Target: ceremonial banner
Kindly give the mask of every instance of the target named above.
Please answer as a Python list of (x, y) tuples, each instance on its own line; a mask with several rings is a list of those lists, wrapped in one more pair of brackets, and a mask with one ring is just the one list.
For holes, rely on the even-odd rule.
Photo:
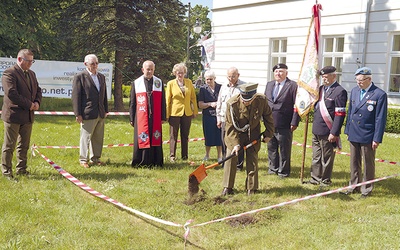
[(210, 67), (210, 63), (214, 60), (215, 54), (215, 48), (214, 41), (215, 41), (214, 37), (212, 37), (208, 39), (201, 42), (202, 48), (202, 63), (205, 69), (211, 68)]
[(312, 17), (304, 53), (303, 61), (297, 83), (298, 87), (295, 104), (298, 114), (302, 117), (306, 116), (312, 108), (314, 103), (318, 100), (319, 76), (318, 72), (319, 68), (318, 61), (319, 44), (320, 34), (320, 10), (322, 10), (322, 6), (319, 4), (315, 4), (312, 9), (313, 15)]

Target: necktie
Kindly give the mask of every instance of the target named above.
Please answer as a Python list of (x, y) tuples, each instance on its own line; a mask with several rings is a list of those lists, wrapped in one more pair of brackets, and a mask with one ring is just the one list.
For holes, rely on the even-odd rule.
[(360, 102), (362, 100), (366, 92), (365, 88), (364, 90), (363, 88), (361, 91), (360, 98)]
[(24, 74), (26, 79), (29, 86), (31, 86), (29, 75), (27, 70), (23, 72), (25, 73)]
[(273, 92), (273, 100), (275, 101), (278, 95), (279, 91), (279, 82), (276, 82), (275, 85)]

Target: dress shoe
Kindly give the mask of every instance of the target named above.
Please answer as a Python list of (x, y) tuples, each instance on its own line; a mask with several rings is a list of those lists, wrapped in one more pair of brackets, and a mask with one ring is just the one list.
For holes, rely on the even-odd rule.
[(17, 171), (16, 174), (19, 175), (27, 175), (25, 176), (30, 175), (30, 172), (26, 170), (19, 170), (21, 171)]
[(232, 188), (224, 188), (221, 194), (223, 196), (229, 195), (233, 195), (234, 193)]
[(85, 168), (90, 168), (90, 165), (88, 163), (84, 162), (80, 163), (81, 166)]
[(90, 161), (89, 164), (90, 165), (104, 166), (105, 164), (103, 162), (99, 161), (93, 162), (95, 161)]
[(243, 170), (243, 166), (237, 166), (237, 171), (242, 171)]

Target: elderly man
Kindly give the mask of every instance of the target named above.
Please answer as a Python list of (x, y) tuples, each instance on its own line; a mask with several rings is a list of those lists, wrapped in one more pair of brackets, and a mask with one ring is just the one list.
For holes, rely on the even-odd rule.
[(92, 165), (103, 165), (104, 163), (100, 161), (103, 145), (105, 119), (108, 113), (108, 106), (105, 76), (98, 71), (98, 64), (99, 64), (97, 56), (93, 54), (85, 55), (84, 64), (87, 67), (83, 71), (75, 75), (73, 80), (72, 99), (73, 108), (76, 120), (81, 126), (80, 135), (80, 155), (79, 160), (81, 166), (88, 168)]
[[(357, 86), (351, 90), (347, 122), (346, 120), (345, 132), (348, 136), (350, 144), (350, 185), (355, 185), (359, 183), (375, 179), (375, 158), (376, 150), (382, 141), (386, 125), (387, 111), (387, 94), (381, 89), (376, 86), (372, 81), (372, 72), (370, 68), (362, 67), (355, 72)], [(361, 185), (361, 198), (368, 197), (371, 193), (373, 188), (373, 184)], [(348, 190), (343, 193), (347, 195), (355, 192), (360, 192), (360, 187)], [(362, 159), (364, 166), (364, 171), (362, 171)]]
[(275, 174), (282, 178), (289, 177), (291, 170), (291, 155), (293, 131), (297, 129), (300, 119), (300, 117), (297, 112), (294, 112), (294, 107), (297, 91), (297, 86), (296, 82), (291, 80), (287, 77), (288, 73), (288, 68), (286, 64), (281, 63), (274, 66), (272, 70), (273, 71), (275, 80), (268, 82), (264, 93), (267, 97), (269, 106), (271, 107), (275, 130), (274, 135), (268, 143), (268, 155), (269, 165), (268, 174)]
[(132, 162), (132, 166), (163, 166), (162, 131), (162, 123), (166, 122), (166, 104), (164, 87), (160, 78), (154, 76), (155, 66), (154, 62), (150, 61), (144, 61), (142, 68), (143, 75), (138, 78), (131, 84), (130, 103), (130, 123), (134, 128), (134, 150)]
[[(222, 85), (219, 94), (217, 101), (216, 109), (217, 123), (218, 128), (221, 128), (222, 150), (222, 154), (225, 158), (227, 152), (226, 151), (226, 146), (224, 142), (225, 132), (225, 122), (226, 108), (227, 110), (226, 104), (229, 99), (233, 96), (240, 93), (239, 86), (245, 83), (239, 79), (240, 74), (237, 68), (232, 67), (227, 70), (227, 74), (228, 84)], [(237, 168), (241, 171), (243, 168), (244, 155), (243, 152), (240, 152), (238, 158), (238, 164)]]
[(322, 85), (319, 90), (319, 99), (316, 103), (314, 109), (314, 117), (312, 129), (313, 136), (312, 139), (312, 149), (313, 153), (312, 157), (311, 176), (309, 183), (316, 185), (327, 186), (331, 185), (331, 179), (335, 155), (335, 148), (341, 149), (340, 139), (339, 137), (346, 113), (347, 92), (336, 80), (336, 68), (332, 66), (326, 66), (320, 70), (320, 74), (322, 77)]
[[(263, 137), (263, 142), (268, 142), (273, 135), (274, 129), (272, 114), (271, 109), (268, 104), (266, 97), (262, 94), (257, 94), (257, 88), (258, 84), (254, 83), (240, 84), (240, 94), (235, 95), (227, 102), (226, 123), (225, 128), (226, 132), (225, 141), (228, 151), (232, 154), (237, 154), (243, 146), (247, 145), (253, 141), (259, 139), (261, 132), (261, 121), (263, 121), (266, 130), (262, 133)], [(258, 189), (258, 153), (260, 149), (260, 142), (245, 150), (246, 156), (246, 187), (248, 195), (254, 194)], [(224, 188), (221, 195), (232, 195), (237, 169), (237, 157), (233, 157), (225, 162), (223, 184)]]

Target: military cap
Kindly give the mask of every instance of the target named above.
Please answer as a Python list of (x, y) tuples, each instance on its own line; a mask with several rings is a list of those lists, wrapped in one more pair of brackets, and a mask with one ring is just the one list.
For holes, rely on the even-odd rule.
[(323, 67), (320, 71), (320, 75), (322, 75), (332, 73), (336, 71), (336, 68), (333, 66), (327, 66)]
[(280, 63), (274, 66), (272, 71), (274, 72), (276, 69), (288, 69), (287, 65), (282, 63)]
[(355, 72), (355, 76), (360, 75), (360, 74), (363, 75), (371, 75), (372, 73), (371, 69), (367, 67), (363, 67), (356, 70), (358, 71)]
[(239, 85), (240, 94), (242, 99), (242, 100), (246, 101), (250, 101), (253, 97), (256, 92), (257, 94), (257, 91), (258, 83), (246, 83)]

